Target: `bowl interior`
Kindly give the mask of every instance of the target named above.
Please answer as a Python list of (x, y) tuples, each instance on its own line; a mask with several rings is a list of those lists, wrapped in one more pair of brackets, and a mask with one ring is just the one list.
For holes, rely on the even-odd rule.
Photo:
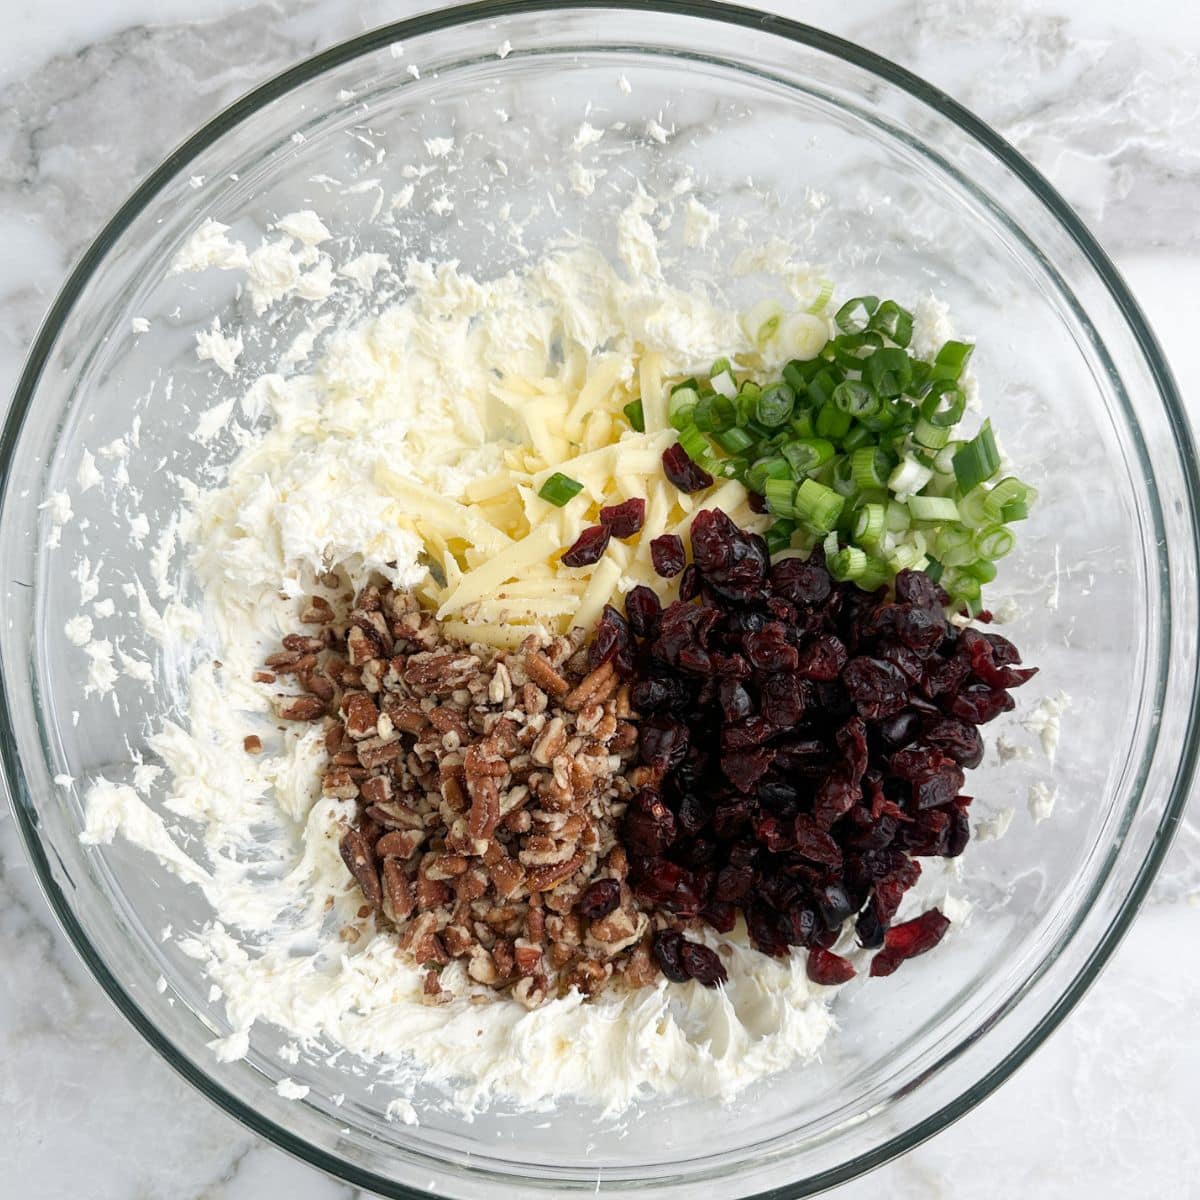
[[(789, 1183), (801, 1190), (867, 1164), (973, 1097), (991, 1072), (1004, 1070), (1080, 979), (1143, 874), (1169, 804), (1191, 701), (1194, 648), (1178, 631), (1195, 609), (1189, 477), (1156, 385), (1116, 298), (1057, 214), (1020, 173), (939, 108), (810, 37), (807, 44), (771, 28), (641, 9), (427, 20), (352, 48), (232, 115), (179, 158), (111, 232), (54, 330), (23, 423), (10, 427), (2, 540), (11, 621), (2, 635), (12, 787), (35, 832), (44, 875), (99, 974), (184, 1071), (246, 1120), (322, 1164), (395, 1193), (407, 1186), (466, 1196), (502, 1194), (504, 1177), (525, 1176), (552, 1189), (627, 1189), (654, 1178), (668, 1194), (722, 1174), (727, 1195), (746, 1195)], [(193, 436), (201, 416), (269, 370), (306, 329), (311, 308), (286, 302), (254, 320), (235, 273), (171, 274), (173, 254), (206, 217), (254, 246), (286, 212), (315, 209), (342, 253), (457, 260), (481, 278), (523, 267), (554, 241), (576, 235), (611, 247), (617, 218), (636, 186), (673, 198), (677, 217), (659, 231), (667, 274), (677, 281), (715, 279), (738, 304), (761, 297), (784, 244), (835, 280), (841, 297), (867, 292), (914, 301), (930, 291), (949, 304), (956, 331), (979, 339), (974, 371), (1006, 452), (1042, 498), (990, 595), (1015, 605), (1004, 631), (1042, 672), (1019, 696), (1018, 712), (986, 730), (1028, 750), (1003, 763), (994, 746), (971, 781), (976, 821), (1016, 810), (1006, 837), (972, 846), (945, 889), (973, 905), (969, 919), (938, 951), (889, 980), (844, 989), (833, 1006), (840, 1028), (820, 1057), (750, 1089), (732, 1105), (652, 1099), (612, 1121), (576, 1104), (534, 1117), (501, 1104), (465, 1122), (432, 1086), (416, 1093), (417, 1127), (389, 1120), (390, 1090), (369, 1064), (327, 1060), (334, 1047), (307, 1048), (298, 1064), (281, 1058), (286, 1032), (257, 1027), (245, 1061), (218, 1065), (205, 1045), (231, 1028), (221, 1003), (176, 940), (211, 915), (198, 891), (128, 844), (81, 847), (81, 798), (91, 776), (131, 780), (154, 724), (178, 716), (188, 661), (146, 633), (137, 581), (155, 606), (155, 554), (189, 597), (185, 554), (171, 555), (174, 519), (190, 485), (210, 486), (239, 449), (238, 432), (265, 421), (235, 408), (229, 427), (205, 442)], [(95, 635), (152, 664), (154, 686), (124, 677), (102, 702), (88, 692), (87, 658), (62, 632), (72, 616), (112, 599)], [(195, 338), (215, 317), (246, 334), (236, 382), (195, 358)], [(1054, 763), (1022, 720), (1063, 689), (1071, 697)], [(395, 298), (341, 280), (323, 310), (344, 324)], [(683, 219), (690, 196), (721, 219), (703, 247)], [(1036, 825), (1026, 804), (1033, 784), (1058, 792), (1053, 819)], [(272, 1087), (285, 1074), (312, 1086), (303, 1102), (283, 1100)], [(56, 531), (49, 496), (69, 493), (77, 519)], [(138, 421), (138, 439), (126, 458), (103, 452)], [(81, 488), (83, 452), (92, 453), (103, 481)], [(130, 517), (143, 512), (149, 532), (131, 537)], [(432, 155), (433, 138), (453, 138), (450, 154)]]

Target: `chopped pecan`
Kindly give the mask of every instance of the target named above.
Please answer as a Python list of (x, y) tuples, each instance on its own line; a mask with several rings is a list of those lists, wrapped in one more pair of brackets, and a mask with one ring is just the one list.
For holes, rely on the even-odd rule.
[(413, 886), (400, 863), (395, 858), (385, 858), (382, 865), (382, 875), (386, 901), (385, 912), (392, 921), (398, 923), (405, 920), (411, 915), (416, 903), (416, 898)]
[(397, 829), (384, 834), (375, 845), (375, 852), (381, 858), (393, 857), (403, 860), (410, 859), (425, 840), (425, 835), (422, 831), (413, 829)]
[(557, 698), (564, 696), (571, 690), (568, 680), (563, 677), (543, 654), (535, 650), (525, 654), (523, 661), (528, 678), (550, 696)]
[(243, 740), (243, 748), (246, 753), (256, 755), (261, 753), (263, 748), (261, 739), (256, 735), (246, 735)]
[(334, 618), (334, 612), (327, 600), (319, 596), (311, 596), (307, 601), (305, 606), (300, 615), (301, 622), (307, 624), (327, 624), (332, 622)]
[(347, 867), (359, 885), (367, 902), (375, 907), (382, 902), (382, 890), (379, 875), (374, 863), (372, 848), (359, 830), (351, 828), (343, 834), (340, 844), (341, 855)]
[(375, 703), (365, 692), (347, 693), (343, 699), (342, 706), (346, 733), (353, 739), (360, 740), (376, 735), (380, 713)]
[(312, 695), (293, 695), (274, 697), (273, 704), (276, 714), (280, 719), (292, 721), (313, 721), (325, 715), (327, 705), (320, 698)]
[(619, 684), (611, 660), (591, 672), (573, 689), (562, 700), (563, 707), (576, 713), (589, 704), (602, 702), (615, 692)]

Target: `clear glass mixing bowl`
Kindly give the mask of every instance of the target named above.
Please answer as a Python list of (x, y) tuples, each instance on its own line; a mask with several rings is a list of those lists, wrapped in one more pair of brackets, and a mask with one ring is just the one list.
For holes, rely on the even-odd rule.
[[(390, 1196), (507, 1197), (516, 1186), (541, 1194), (804, 1196), (875, 1166), (953, 1121), (1012, 1072), (1068, 1012), (1112, 952), (1160, 861), (1186, 796), (1196, 753), (1196, 466), (1178, 398), (1150, 331), (1114, 268), (1048, 184), (999, 138), (943, 95), (887, 62), (814, 30), (748, 11), (707, 5), (494, 3), (467, 6), (370, 33), (299, 66), (240, 101), (182, 146), (119, 211), (69, 279), (34, 347), (3, 434), (1, 744), (6, 780), (29, 853), (60, 921), (103, 987), (150, 1043), (199, 1089), (258, 1133), (344, 1179)], [(1020, 697), (1025, 712), (1062, 686), (1073, 696), (1052, 778), (1060, 793), (1054, 819), (1036, 827), (1023, 811), (1028, 784), (1050, 770), (1039, 762), (989, 763), (972, 782), (982, 811), (1019, 808), (1008, 836), (968, 852), (965, 885), (976, 906), (968, 932), (890, 979), (839, 994), (839, 1030), (820, 1058), (755, 1087), (734, 1105), (650, 1101), (616, 1124), (577, 1104), (530, 1118), (498, 1106), (469, 1124), (417, 1096), (418, 1127), (385, 1120), (386, 1095), (323, 1059), (281, 1060), (281, 1031), (257, 1028), (246, 1060), (218, 1065), (205, 1044), (230, 1028), (197, 968), (161, 930), (194, 928), (207, 915), (200, 894), (127, 845), (81, 846), (81, 791), (92, 773), (127, 778), (151, 718), (173, 711), (183, 664), (154, 658), (158, 687), (119, 682), (119, 708), (84, 696), (81, 654), (62, 635), (80, 600), (79, 557), (144, 576), (155, 539), (180, 501), (174, 474), (205, 481), (237, 448), (228, 436), (202, 448), (189, 435), (195, 413), (213, 403), (211, 369), (195, 361), (193, 336), (216, 312), (235, 322), (245, 310), (230, 275), (169, 275), (173, 253), (207, 216), (252, 240), (282, 213), (313, 206), (333, 232), (393, 256), (453, 257), (486, 276), (525, 262), (549, 239), (574, 230), (606, 242), (622, 187), (639, 177), (660, 190), (686, 175), (723, 224), (706, 249), (688, 248), (678, 229), (664, 231), (676, 275), (729, 262), (738, 232), (805, 242), (843, 289), (910, 297), (931, 288), (951, 304), (958, 327), (980, 337), (976, 371), (1009, 453), (1043, 498), (995, 592), (1016, 597), (1023, 612), (1008, 631), (1043, 673)], [(134, 414), (141, 420), (139, 445), (123, 466), (153, 529), (141, 549), (131, 539), (112, 463), (100, 462), (105, 483), (81, 493), (80, 454), (128, 433)], [(453, 136), (462, 153), (447, 212), (430, 210), (445, 182), (410, 171), (432, 136)], [(244, 378), (274, 361), (301, 319), (284, 305), (243, 357)], [(130, 600), (122, 593), (97, 634), (154, 654)], [(76, 515), (55, 547), (49, 494), (71, 493)], [(573, 163), (608, 172), (590, 196), (572, 188)], [(287, 1074), (312, 1086), (303, 1102), (280, 1098), (273, 1084)], [(755, 278), (729, 276), (734, 299), (755, 299)], [(607, 131), (598, 143), (575, 147), (582, 121)], [(523, 240), (510, 236), (504, 205), (524, 222)], [(133, 336), (131, 318), (149, 318), (151, 331)], [(413, 185), (407, 208), (390, 203)]]

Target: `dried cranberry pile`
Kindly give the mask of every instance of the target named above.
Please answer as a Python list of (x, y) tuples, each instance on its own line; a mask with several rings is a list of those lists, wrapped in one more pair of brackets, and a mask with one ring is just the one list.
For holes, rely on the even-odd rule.
[[(631, 884), (643, 905), (728, 932), (742, 911), (754, 946), (768, 955), (785, 955), (793, 945), (809, 948), (808, 973), (819, 984), (842, 983), (855, 973), (849, 961), (829, 951), (846, 921), (854, 918), (861, 946), (881, 949), (872, 961), (871, 975), (889, 975), (902, 961), (935, 947), (950, 923), (936, 908), (900, 925), (891, 923), (905, 893), (919, 878), (919, 856), (958, 856), (970, 838), (963, 770), (978, 765), (984, 750), (977, 727), (1014, 706), (1008, 691), (1034, 675), (1003, 636), (950, 626), (945, 617), (946, 594), (922, 572), (897, 575), (893, 590), (868, 593), (830, 578), (820, 547), (806, 560), (788, 558), (771, 565), (763, 538), (740, 529), (719, 509), (698, 513), (692, 528), (692, 563), (682, 572), (681, 599), (663, 610), (654, 592), (641, 586), (627, 596), (627, 619), (607, 607), (592, 648), (592, 666), (610, 659), (635, 682), (643, 782), (623, 821), (622, 835), (631, 860)], [(717, 982), (707, 958), (690, 968), (677, 929), (658, 933), (654, 953), (667, 976)]]

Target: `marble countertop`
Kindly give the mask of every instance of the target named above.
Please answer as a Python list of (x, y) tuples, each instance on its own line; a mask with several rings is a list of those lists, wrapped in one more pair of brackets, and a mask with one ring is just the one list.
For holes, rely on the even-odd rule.
[[(1168, 0), (964, 0), (774, 0), (760, 5), (857, 40), (932, 80), (996, 126), (1038, 165), (1079, 209), (1133, 286), (1174, 361), (1193, 412), (1200, 410), (1200, 385), (1183, 373), (1200, 283), (1200, 10)], [(238, 0), (8, 0), (0, 68), (0, 395), (10, 394), (29, 342), (70, 265), (134, 184), (176, 143), (235, 96), (295, 61), (364, 28), (435, 6), (415, 0), (274, 0), (253, 6)], [(1150, 901), (1098, 985), (1019, 1075), (964, 1119), (903, 1159), (833, 1193), (839, 1200), (1036, 1198), (1181, 1197), (1196, 1194), (1200, 1139), (1194, 1080), (1200, 1076), (1200, 822), (1186, 820)], [(8, 1126), (0, 1153), (1, 1191), (35, 1200), (233, 1200), (286, 1195), (292, 1200), (346, 1200), (358, 1194), (256, 1139), (185, 1086), (120, 1019), (53, 924), (5, 809), (0, 818), (0, 1090)]]

